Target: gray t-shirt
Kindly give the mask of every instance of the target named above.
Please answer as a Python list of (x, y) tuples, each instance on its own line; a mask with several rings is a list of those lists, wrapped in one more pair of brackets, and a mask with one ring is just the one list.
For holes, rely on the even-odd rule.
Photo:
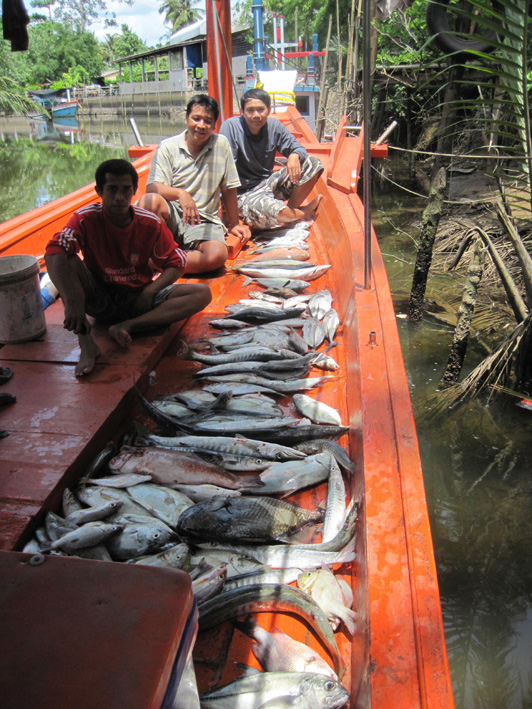
[(279, 120), (268, 117), (267, 122), (256, 136), (251, 133), (244, 118), (240, 115), (228, 119), (221, 125), (219, 133), (228, 139), (242, 186), (237, 189), (239, 194), (249, 191), (273, 173), (275, 157), (277, 152), (286, 157), (295, 152), (299, 155), (301, 162), (309, 156), (305, 149)]

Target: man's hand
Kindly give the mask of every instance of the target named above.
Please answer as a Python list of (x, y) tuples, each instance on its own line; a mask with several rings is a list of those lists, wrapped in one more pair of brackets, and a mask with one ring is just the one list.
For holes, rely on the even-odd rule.
[(238, 224), (232, 228), (229, 233), (239, 238), (242, 246), (247, 243), (251, 235), (251, 229), (246, 225)]
[(299, 182), (301, 175), (301, 167), (299, 155), (296, 153), (291, 153), (288, 158), (286, 166), (290, 180), (294, 185)]
[(64, 320), (64, 328), (69, 331), (73, 332), (77, 335), (88, 335), (91, 329), (91, 326), (85, 315), (84, 307), (76, 302), (72, 303), (64, 302), (65, 315)]
[(184, 190), (179, 191), (178, 201), (181, 207), (183, 214), (183, 220), (185, 224), (190, 225), (200, 224), (201, 218), (195, 202), (189, 193)]

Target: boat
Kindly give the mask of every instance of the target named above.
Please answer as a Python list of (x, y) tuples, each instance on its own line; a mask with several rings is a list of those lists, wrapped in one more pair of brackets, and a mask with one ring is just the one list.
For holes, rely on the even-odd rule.
[[(225, 308), (253, 289), (232, 265), (250, 260), (253, 242), (242, 249), (236, 241), (230, 243), (230, 259), (224, 272), (208, 280), (214, 299), (204, 311), (167, 329), (137, 337), (126, 353), (110, 343), (103, 328), (93, 330), (102, 353), (93, 372), (87, 380), (75, 380), (72, 369), (77, 358), (72, 336), (62, 328), (63, 310), (59, 300), (46, 309), (46, 334), (31, 342), (4, 345), (0, 350), (0, 365), (15, 374), (3, 388), (16, 396), (16, 404), (0, 407), (0, 428), (10, 434), (0, 442), (0, 457), (0, 564), (12, 574), (24, 573), (29, 585), (29, 567), (55, 573), (55, 585), (37, 588), (47, 599), (60, 590), (58, 603), (46, 602), (51, 618), (13, 592), (9, 654), (16, 658), (0, 676), (17, 695), (18, 705), (31, 706), (37, 690), (23, 678), (32, 677), (42, 696), (54, 696), (53, 707), (68, 707), (67, 687), (77, 687), (77, 707), (110, 706), (96, 701), (97, 687), (115, 685), (131, 655), (136, 655), (132, 673), (141, 686), (111, 704), (129, 709), (162, 706), (175, 662), (185, 621), (193, 624), (195, 615), (189, 586), (181, 589), (184, 611), (177, 616), (166, 585), (156, 610), (150, 605), (143, 620), (139, 620), (151, 588), (181, 580), (184, 572), (125, 564), (104, 564), (93, 560), (56, 558), (22, 551), (49, 510), (60, 513), (63, 491), (75, 487), (109, 444), (116, 449), (135, 420), (147, 428), (153, 425), (139, 401), (139, 393), (148, 400), (198, 386), (196, 375), (201, 366), (186, 355), (189, 344), (212, 334), (211, 321), (227, 314)], [(332, 265), (324, 274), (309, 284), (309, 293), (329, 289), (341, 323), (333, 353), (339, 367), (322, 386), (306, 393), (339, 411), (347, 430), (337, 440), (354, 464), (354, 475), (345, 478), (350, 500), (359, 504), (354, 559), (334, 569), (353, 591), (356, 626), (352, 636), (344, 628), (335, 634), (349, 706), (406, 709), (453, 706), (434, 556), (415, 427), (387, 275), (374, 232), (370, 233), (372, 258), (368, 285), (363, 206), (358, 186), (363, 158), (363, 131), (351, 136), (344, 117), (332, 142), (320, 143), (293, 105), (277, 116), (325, 167), (313, 193), (322, 195), (319, 213), (308, 236), (312, 263)], [(119, 660), (108, 655), (101, 662), (95, 645), (88, 646), (86, 627), (70, 614), (77, 631), (68, 633), (68, 653), (76, 657), (64, 673), (44, 662), (33, 629), (44, 644), (49, 626), (63, 621), (64, 608), (77, 599), (78, 585), (67, 599), (63, 590), (72, 576), (81, 578), (95, 608), (105, 607), (112, 588), (139, 634), (125, 646)], [(237, 662), (260, 668), (251, 650), (252, 641), (227, 620), (213, 628), (201, 628), (186, 635), (193, 654), (199, 694), (234, 681), (243, 672)], [(47, 241), (66, 222), (71, 212), (97, 199), (92, 184), (60, 199), (0, 225), (0, 256), (31, 254), (41, 261)], [(332, 665), (333, 659), (311, 624), (289, 612), (262, 612), (255, 617), (264, 628), (281, 630), (305, 644)], [(156, 611), (168, 634), (149, 650), (150, 668), (158, 663), (159, 672), (141, 672), (138, 655), (153, 630), (152, 616)], [(130, 152), (140, 176), (139, 195), (144, 189), (155, 145), (131, 147)], [(315, 509), (326, 500), (327, 486), (323, 483), (287, 498), (307, 509)], [(31, 638), (18, 620), (24, 611), (34, 623)], [(286, 414), (297, 414), (290, 396), (280, 402)], [(95, 678), (86, 697), (85, 666), (89, 666)], [(372, 145), (372, 156), (385, 156), (386, 145)], [(221, 80), (222, 92), (229, 87), (224, 106), (229, 105), (231, 83)], [(43, 693), (41, 679), (52, 694)]]
[(77, 110), (79, 106), (79, 102), (75, 101), (65, 101), (51, 107), (52, 118), (54, 119), (60, 118), (75, 117)]

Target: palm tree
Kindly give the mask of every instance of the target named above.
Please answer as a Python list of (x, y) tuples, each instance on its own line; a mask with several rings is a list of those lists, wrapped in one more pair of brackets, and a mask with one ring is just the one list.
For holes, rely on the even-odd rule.
[(200, 19), (203, 15), (205, 11), (192, 6), (198, 1), (196, 0), (164, 0), (159, 9), (160, 14), (165, 14), (164, 22), (170, 26), (170, 30), (172, 34), (179, 29)]
[(17, 114), (24, 113), (28, 111), (42, 111), (42, 107), (37, 104), (33, 101), (25, 96), (23, 92), (16, 82), (9, 78), (4, 76), (0, 76), (0, 110), (8, 114)]

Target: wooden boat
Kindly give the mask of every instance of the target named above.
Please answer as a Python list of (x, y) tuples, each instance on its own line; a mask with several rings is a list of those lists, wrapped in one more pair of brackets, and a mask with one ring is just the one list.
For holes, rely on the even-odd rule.
[(80, 104), (76, 101), (67, 101), (51, 106), (52, 119), (60, 118), (74, 117)]
[[(309, 235), (311, 261), (333, 266), (326, 274), (311, 283), (309, 292), (328, 288), (341, 321), (334, 356), (341, 368), (322, 387), (307, 393), (338, 410), (350, 430), (338, 440), (355, 464), (355, 473), (347, 482), (350, 498), (360, 500), (354, 561), (334, 569), (352, 588), (357, 621), (352, 638), (342, 629), (335, 636), (346, 670), (342, 681), (350, 696), (349, 706), (404, 709), (453, 707), (432, 543), (414, 422), (385, 267), (373, 232), (370, 288), (364, 282), (364, 208), (357, 191), (362, 159), (362, 134), (350, 138), (344, 118), (332, 143), (319, 143), (294, 107), (277, 116), (325, 169), (311, 197), (322, 194), (321, 208)], [(15, 376), (3, 387), (18, 398), (15, 405), (0, 407), (0, 428), (10, 432), (0, 443), (0, 551), (1, 568), (26, 570), (32, 556), (20, 552), (48, 510), (59, 511), (63, 489), (74, 486), (110, 440), (116, 445), (135, 419), (150, 425), (138, 402), (137, 389), (149, 399), (198, 385), (194, 375), (202, 365), (185, 357), (185, 344), (210, 334), (210, 320), (226, 314), (225, 308), (255, 286), (247, 286), (229, 262), (224, 273), (208, 280), (214, 298), (206, 310), (165, 330), (136, 337), (129, 351), (120, 351), (97, 325), (94, 332), (102, 354), (89, 378), (76, 381), (72, 370), (78, 354), (72, 335), (62, 328), (63, 312), (60, 300), (46, 310), (47, 333), (37, 340), (0, 348), (0, 366), (12, 368)], [(85, 632), (69, 633), (69, 651), (77, 657), (67, 678), (51, 684), (54, 671), (30, 650), (40, 644), (20, 631), (11, 654), (25, 660), (8, 666), (11, 672), (33, 677), (40, 691), (56, 709), (69, 706), (62, 688), (84, 684), (75, 701), (78, 707), (116, 706), (131, 709), (160, 706), (169, 676), (168, 657), (177, 657), (177, 633), (174, 607), (164, 600), (157, 620), (172, 632), (149, 648), (151, 664), (160, 666), (161, 672), (134, 671), (135, 691), (116, 697), (116, 677), (122, 665), (153, 630), (148, 615), (134, 627), (141, 635), (124, 650), (124, 659), (98, 661), (96, 649), (86, 658)], [(47, 241), (67, 220), (71, 212), (97, 199), (92, 184), (63, 198), (0, 225), (0, 255), (29, 254), (42, 258)], [(199, 692), (234, 680), (240, 672), (235, 661), (258, 667), (249, 639), (227, 622), (199, 633), (193, 653)], [(256, 618), (266, 629), (278, 628), (312, 648), (326, 660), (332, 660), (310, 625), (288, 612), (262, 612)], [(87, 587), (97, 589), (99, 599), (120, 580), (100, 579), (101, 568), (112, 566), (121, 579), (120, 587), (135, 596), (138, 581), (125, 576), (139, 570), (129, 565), (73, 560)], [(139, 193), (143, 192), (155, 145), (130, 149), (140, 176)], [(288, 498), (305, 508), (314, 509), (327, 497), (325, 483)], [(82, 682), (80, 672), (82, 666), (107, 665), (106, 681)], [(148, 595), (145, 577), (138, 580), (139, 602), (134, 609), (125, 597), (124, 612), (136, 620)], [(171, 582), (183, 572), (141, 567), (155, 582)], [(32, 705), (31, 683), (19, 681), (17, 705)], [(62, 585), (69, 576), (69, 559), (51, 559)], [(247, 259), (250, 249), (231, 242), (229, 259)], [(291, 398), (280, 400), (287, 414), (296, 412)], [(114, 699), (95, 699), (100, 683)], [(223, 82), (226, 106), (231, 98), (231, 81)], [(24, 617), (43, 619), (33, 608), (24, 607)], [(50, 613), (56, 623), (64, 610), (51, 605)], [(375, 155), (385, 155), (385, 146), (374, 147)], [(182, 602), (190, 612), (190, 590)]]

